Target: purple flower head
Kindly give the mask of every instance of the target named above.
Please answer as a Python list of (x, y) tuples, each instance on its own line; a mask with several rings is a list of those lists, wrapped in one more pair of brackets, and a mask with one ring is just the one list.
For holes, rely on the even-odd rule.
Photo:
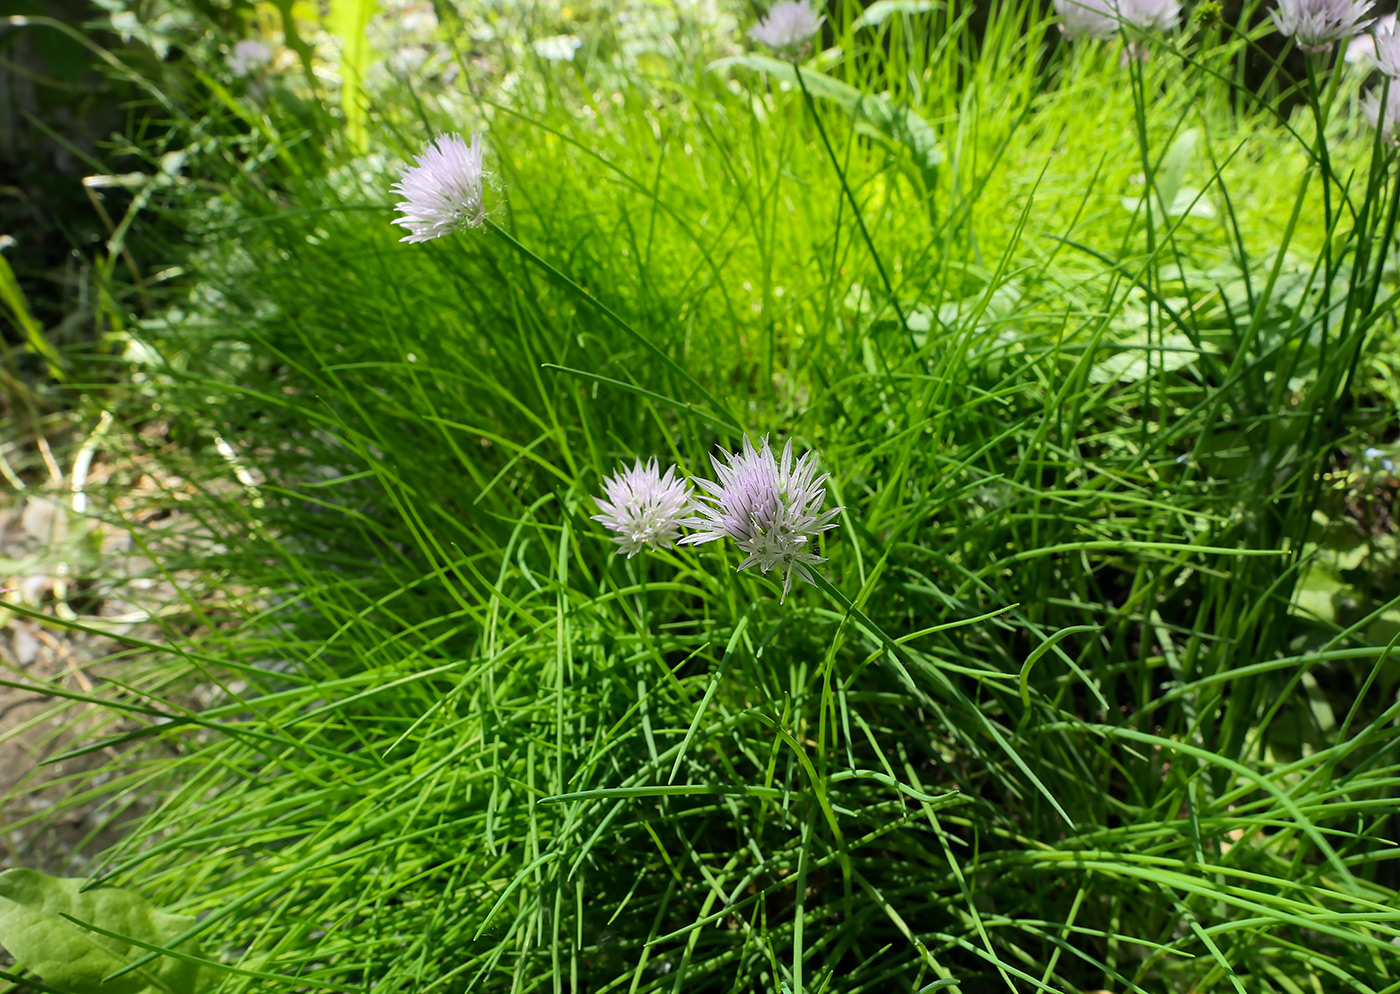
[(1118, 0), (1117, 6), (1119, 15), (1124, 23), (1145, 31), (1168, 31), (1174, 29), (1179, 23), (1181, 7), (1178, 0)]
[(1118, 32), (1118, 23), (1112, 0), (1054, 0), (1055, 11), (1061, 19), (1060, 30), (1067, 41), (1082, 38), (1103, 39), (1112, 37)]
[(480, 136), (474, 133), (470, 145), (458, 133), (440, 135), (426, 145), (414, 165), (404, 168), (400, 181), (390, 189), (404, 198), (394, 208), (406, 216), (393, 220), (410, 232), (399, 241), (414, 243), (426, 241), (452, 233), (462, 226), (477, 226), (485, 221), (483, 194), (483, 148)]
[(227, 62), (229, 68), (236, 76), (246, 76), (254, 69), (266, 64), (272, 59), (272, 49), (264, 42), (254, 39), (245, 39), (236, 43)]
[(775, 458), (766, 435), (757, 449), (747, 436), (740, 453), (724, 452), (724, 460), (711, 456), (719, 482), (701, 479), (695, 481), (704, 492), (693, 507), (695, 514), (682, 523), (696, 531), (682, 539), (680, 544), (698, 544), (732, 537), (746, 557), (738, 569), (758, 565), (765, 574), (778, 567), (784, 575), (783, 598), (789, 592), (794, 574), (810, 583), (814, 582), (808, 567), (825, 561), (813, 551), (813, 538), (836, 526), (834, 519), (843, 508), (822, 511), (827, 475), (816, 476), (814, 453), (808, 452), (794, 462), (791, 439), (785, 445), (780, 459)]
[(1384, 35), (1394, 35), (1396, 26), (1396, 15), (1388, 14), (1380, 17), (1370, 26), (1371, 30), (1360, 33), (1349, 39), (1343, 53), (1344, 61), (1353, 64), (1377, 63), (1377, 37)]
[[(1383, 27), (1378, 23), (1375, 30), (1373, 59), (1378, 69), (1393, 80), (1400, 79), (1400, 32), (1397, 32), (1395, 18), (1391, 16), (1388, 25)], [(1391, 83), (1392, 89), (1397, 84)]]
[(645, 548), (670, 548), (679, 536), (682, 519), (692, 506), (689, 484), (676, 479), (676, 467), (670, 467), (663, 476), (659, 471), (657, 460), (653, 458), (645, 464), (639, 459), (631, 469), (623, 468), (603, 481), (604, 497), (595, 499), (601, 513), (592, 517), (617, 534), (614, 539), (620, 546), (619, 552), (630, 558)]
[(1176, 27), (1180, 17), (1180, 3), (1176, 0), (1054, 0), (1055, 9), (1062, 22), (1060, 28), (1066, 39), (1086, 38), (1107, 39), (1117, 34), (1122, 24), (1145, 31), (1167, 31)]
[(1382, 106), (1381, 92), (1375, 91), (1361, 100), (1361, 110), (1363, 115), (1373, 128), (1380, 130), (1383, 138), (1392, 144), (1400, 144), (1400, 82), (1391, 81)]
[(1328, 50), (1334, 42), (1351, 37), (1366, 26), (1365, 16), (1373, 6), (1373, 0), (1278, 0), (1277, 8), (1270, 13), (1275, 25), (1282, 34), (1292, 37), (1303, 50), (1315, 52)]
[(779, 52), (790, 53), (801, 50), (818, 31), (825, 18), (801, 0), (782, 0), (770, 8), (767, 16), (748, 32), (754, 40)]

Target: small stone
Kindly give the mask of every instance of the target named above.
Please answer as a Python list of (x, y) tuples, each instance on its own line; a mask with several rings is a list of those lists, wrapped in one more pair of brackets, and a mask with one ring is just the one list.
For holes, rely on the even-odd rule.
[(20, 668), (28, 668), (36, 660), (40, 647), (40, 641), (28, 630), (27, 626), (16, 624), (12, 627), (12, 645), (13, 657)]

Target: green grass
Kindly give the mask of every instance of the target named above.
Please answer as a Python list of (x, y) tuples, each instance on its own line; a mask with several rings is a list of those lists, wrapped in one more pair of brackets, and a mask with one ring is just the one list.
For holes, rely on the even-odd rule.
[[(119, 402), (131, 423), (160, 408), (180, 444), (170, 458), (201, 492), (187, 507), (211, 542), (164, 553), (166, 570), (200, 572), (163, 654), (134, 646), (130, 686), (103, 686), (126, 757), (100, 796), (156, 792), (164, 803), (103, 860), (100, 874), (199, 919), (200, 943), (230, 969), (223, 990), (599, 991), (1400, 991), (1395, 865), (1397, 540), (1389, 523), (1395, 483), (1361, 452), (1394, 436), (1394, 156), (1349, 114), (1355, 80), (1339, 89), (1326, 135), (1332, 178), (1310, 165), (1317, 129), (1305, 111), (1282, 116), (1231, 89), (1239, 36), (1184, 33), (1147, 62), (1120, 68), (1117, 44), (1048, 47), (1051, 22), (1022, 5), (999, 7), (980, 42), (957, 5), (853, 31), (854, 9), (832, 12), (843, 52), (803, 66), (812, 95), (750, 70), (688, 62), (528, 64), (508, 97), (466, 61), (469, 89), (377, 92), (366, 122), (379, 158), (345, 162), (326, 112), (234, 97), (200, 118), (213, 134), (184, 197), (161, 201), (203, 239), (186, 262), (194, 291), (140, 329), (155, 357)], [(715, 544), (623, 560), (590, 517), (602, 475), (640, 455), (704, 476), (715, 444), (737, 446), (740, 427), (817, 449), (843, 516), (823, 544), (831, 590), (800, 586), (788, 597)], [(488, 126), (500, 227), (408, 247), (388, 221), (392, 164), (434, 131)], [(1145, 175), (1163, 201), (1185, 186), (1210, 217), (1144, 209)], [(890, 101), (854, 119), (819, 73)], [(221, 683), (226, 702), (190, 712), (188, 686)], [(238, 483), (217, 436), (255, 478)]]

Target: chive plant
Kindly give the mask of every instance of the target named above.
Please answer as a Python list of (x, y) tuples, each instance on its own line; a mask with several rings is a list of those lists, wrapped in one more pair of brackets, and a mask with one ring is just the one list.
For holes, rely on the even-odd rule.
[[(1396, 180), (1388, 75), (1353, 72), (1334, 53), (1311, 53), (1302, 78), (1246, 94), (1236, 80), (1262, 32), (1309, 25), (1301, 0), (1235, 24), (1156, 6), (995, 4), (981, 13), (956, 2), (740, 11), (705, 60), (639, 56), (609, 18), (578, 21), (575, 62), (514, 58), (466, 8), (438, 27), (466, 85), (395, 79), (366, 97), (376, 155), (361, 156), (314, 91), (167, 88), (182, 107), (198, 182), (164, 184), (145, 209), (172, 212), (194, 233), (161, 316), (133, 328), (142, 350), (118, 413), (138, 431), (160, 416), (195, 539), (163, 547), (159, 569), (182, 584), (159, 644), (127, 634), (126, 670), (52, 717), (109, 714), (107, 731), (70, 751), (118, 756), (50, 816), (92, 801), (156, 803), (90, 871), (192, 919), (116, 971), (129, 979), (171, 950), (198, 957), (223, 990), (523, 991), (1394, 991), (1396, 634), (1400, 629), (1394, 355)], [(230, 467), (256, 467), (257, 503)]]

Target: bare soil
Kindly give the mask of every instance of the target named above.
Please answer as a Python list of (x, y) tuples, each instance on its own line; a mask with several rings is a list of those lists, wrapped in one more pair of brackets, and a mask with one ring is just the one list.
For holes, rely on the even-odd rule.
[(97, 855), (121, 839), (125, 828), (155, 803), (155, 797), (119, 792), (117, 797), (85, 800), (74, 791), (99, 786), (123, 772), (122, 756), (110, 747), (59, 760), (65, 752), (139, 726), (99, 705), (60, 695), (103, 698), (107, 679), (130, 680), (147, 663), (118, 637), (125, 635), (160, 644), (168, 628), (160, 619), (179, 609), (180, 597), (170, 579), (161, 575), (123, 521), (139, 528), (148, 542), (152, 534), (177, 535), (192, 522), (177, 510), (184, 481), (161, 472), (152, 459), (139, 456), (104, 419), (105, 431), (72, 432), (62, 459), (43, 440), (0, 443), (0, 589), (0, 694), (0, 870), (21, 865), (64, 876), (85, 876)]

